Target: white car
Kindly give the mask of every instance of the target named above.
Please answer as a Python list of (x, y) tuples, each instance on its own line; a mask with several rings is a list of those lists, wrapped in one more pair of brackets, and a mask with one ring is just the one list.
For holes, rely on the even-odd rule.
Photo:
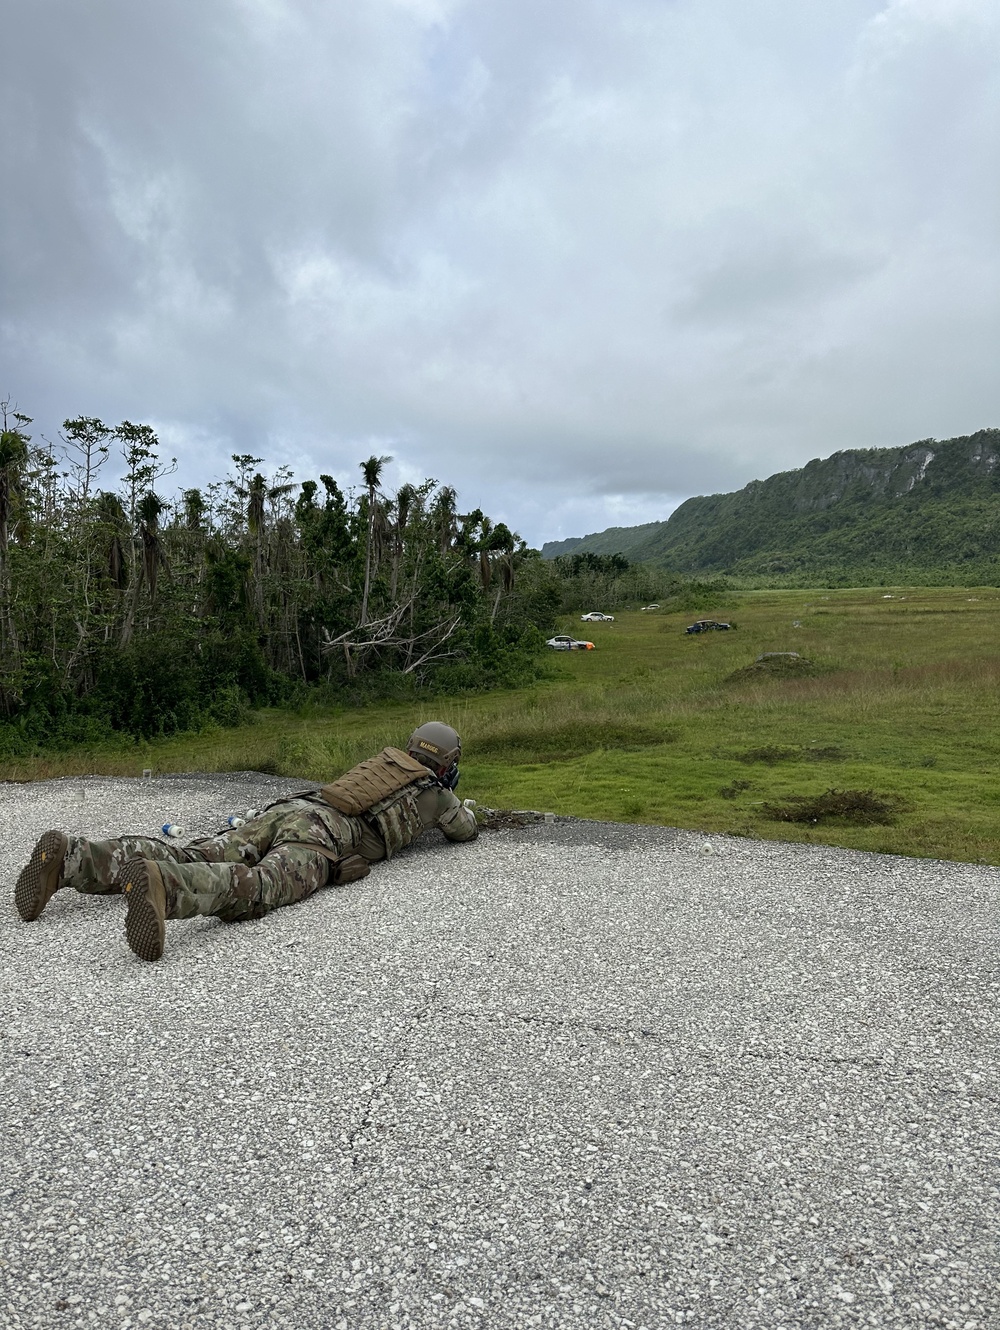
[(546, 642), (546, 646), (555, 650), (596, 650), (594, 643), (587, 641), (575, 639), (567, 635), (558, 635)]
[(641, 611), (643, 612), (660, 609), (660, 605), (658, 603), (654, 603), (649, 605), (641, 607)]
[(614, 622), (614, 616), (605, 614), (600, 612), (592, 612), (581, 615), (581, 621), (588, 622)]

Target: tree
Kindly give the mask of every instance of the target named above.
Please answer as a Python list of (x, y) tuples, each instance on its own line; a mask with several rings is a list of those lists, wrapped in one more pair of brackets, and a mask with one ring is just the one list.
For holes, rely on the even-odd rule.
[(359, 624), (363, 627), (367, 622), (373, 557), (375, 550), (378, 498), (384, 466), (394, 460), (389, 456), (378, 456), (373, 455), (360, 465), (367, 493), (367, 536), (365, 554), (365, 572)]
[(442, 558), (448, 553), (458, 532), (457, 495), (453, 487), (445, 485), (439, 489), (433, 508), (432, 520), (436, 532), (439, 552)]
[(63, 440), (72, 475), (77, 484), (77, 499), (81, 505), (85, 505), (89, 498), (94, 479), (109, 457), (110, 447), (108, 441), (116, 432), (98, 418), (80, 417), (75, 419), (68, 419), (63, 422)]
[(126, 465), (125, 483), (127, 494), (126, 508), (130, 524), (135, 524), (137, 505), (140, 495), (151, 490), (158, 480), (176, 471), (176, 457), (165, 467), (159, 461), (159, 440), (151, 426), (143, 424), (137, 425), (125, 420), (114, 431), (114, 436), (121, 445), (122, 455)]
[(489, 538), (488, 552), (500, 555), (497, 561), (500, 573), (500, 584), (497, 589), (490, 617), (491, 624), (495, 621), (503, 593), (512, 593), (515, 580), (515, 555), (525, 547), (504, 523), (498, 523)]
[(395, 500), (395, 522), (393, 534), (393, 556), (390, 589), (390, 602), (395, 603), (397, 598), (400, 569), (405, 547), (406, 529), (414, 502), (419, 497), (416, 489), (411, 483), (404, 483), (397, 492)]
[(484, 592), (489, 592), (492, 578), (492, 568), (489, 555), (494, 547), (492, 543), (493, 535), (493, 525), (489, 517), (483, 516), (480, 521), (480, 539), (478, 545), (478, 552), (481, 582)]
[(28, 438), (23, 429), (30, 422), (30, 418), (10, 409), (8, 400), (4, 400), (0, 405), (0, 501), (0, 654), (17, 651), (17, 638), (11, 603), (8, 554), (12, 513), (21, 495), (22, 474), (28, 462)]
[(185, 526), (190, 532), (202, 532), (208, 508), (205, 498), (200, 489), (192, 488), (184, 491), (182, 496)]
[(20, 430), (4, 428), (0, 433), (0, 562), (6, 559), (10, 536), (10, 523), (13, 507), (20, 491), (21, 474), (28, 460), (27, 440)]
[(128, 604), (120, 640), (122, 647), (126, 646), (131, 640), (142, 587), (147, 587), (150, 609), (155, 605), (160, 569), (167, 561), (159, 526), (159, 518), (167, 506), (166, 502), (153, 491), (149, 491), (139, 499), (136, 508), (139, 554), (135, 575), (132, 580)]
[(261, 631), (265, 624), (265, 577), (267, 569), (266, 540), (267, 536), (267, 505), (286, 496), (297, 487), (284, 478), (276, 485), (269, 485), (264, 475), (258, 471), (252, 477), (245, 488), (238, 488), (237, 492), (246, 502), (246, 513), (247, 529), (253, 545), (253, 599)]
[(142, 578), (149, 592), (151, 603), (155, 602), (159, 570), (167, 562), (159, 527), (159, 519), (168, 504), (152, 491), (142, 497), (138, 505), (139, 535), (141, 550), (141, 568)]
[(97, 528), (97, 538), (104, 555), (106, 573), (111, 584), (117, 591), (125, 591), (129, 581), (129, 563), (125, 545), (128, 540), (128, 520), (119, 497), (112, 493), (102, 491), (97, 494), (93, 507), (93, 512)]

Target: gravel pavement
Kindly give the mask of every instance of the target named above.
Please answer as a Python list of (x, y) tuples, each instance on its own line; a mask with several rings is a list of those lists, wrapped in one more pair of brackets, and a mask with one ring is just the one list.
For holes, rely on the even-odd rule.
[(291, 1327), (295, 1330), (390, 1330), (394, 1327), (761, 1327), (1000, 1327), (1000, 1163), (997, 869), (568, 820), (483, 835), (475, 845), (448, 845), (435, 833), (359, 882), (247, 924), (200, 920), (169, 924), (164, 960), (145, 965), (125, 946), (122, 900), (59, 892), (38, 922), (21, 924), (11, 901), (14, 880), (39, 833), (52, 826), (96, 836), (182, 823), (192, 835), (301, 786), (262, 775), (92, 778), (0, 787), (0, 1325), (7, 1327)]

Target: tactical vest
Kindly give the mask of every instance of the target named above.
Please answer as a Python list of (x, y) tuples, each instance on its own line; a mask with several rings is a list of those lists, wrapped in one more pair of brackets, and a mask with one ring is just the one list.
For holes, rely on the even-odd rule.
[(385, 800), (416, 781), (429, 776), (428, 768), (401, 750), (386, 746), (378, 755), (359, 764), (333, 782), (323, 787), (319, 792), (325, 801), (340, 812), (350, 816), (360, 816), (368, 813)]
[(387, 859), (417, 838), (425, 828), (417, 807), (417, 796), (423, 789), (433, 786), (435, 780), (429, 776), (411, 785), (372, 808), (365, 815), (366, 820), (375, 823), (385, 845)]
[(417, 838), (424, 828), (415, 801), (421, 790), (433, 786), (434, 778), (423, 764), (397, 748), (387, 747), (378, 755), (363, 762), (319, 791), (324, 800), (337, 810), (351, 816), (362, 816), (376, 826), (385, 844), (387, 858)]

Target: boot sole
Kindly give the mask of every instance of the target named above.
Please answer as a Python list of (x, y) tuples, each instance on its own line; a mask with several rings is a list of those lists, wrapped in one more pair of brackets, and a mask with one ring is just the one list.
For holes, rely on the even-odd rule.
[(165, 931), (163, 916), (159, 913), (150, 900), (151, 885), (149, 871), (141, 859), (128, 862), (120, 873), (116, 883), (126, 896), (127, 906), (125, 929), (127, 942), (134, 954), (144, 961), (155, 961), (161, 958), (164, 949)]
[(14, 897), (15, 905), (23, 921), (30, 922), (38, 918), (57, 889), (68, 843), (67, 837), (59, 831), (49, 831), (42, 836), (33, 851), (28, 863), (21, 873), (16, 883)]

